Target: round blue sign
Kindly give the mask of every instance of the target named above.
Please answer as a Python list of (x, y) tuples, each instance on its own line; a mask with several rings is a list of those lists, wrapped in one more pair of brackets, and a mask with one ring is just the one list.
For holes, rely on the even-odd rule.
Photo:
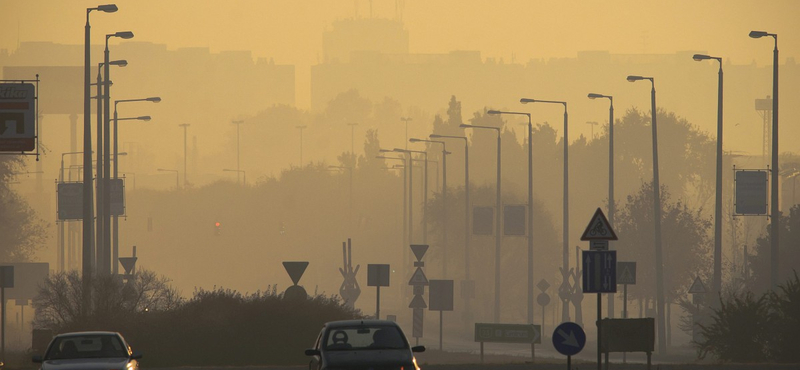
[(552, 335), (552, 340), (554, 348), (560, 353), (564, 355), (570, 356), (578, 354), (583, 348), (586, 342), (586, 336), (584, 330), (577, 324), (573, 322), (564, 322), (555, 329)]

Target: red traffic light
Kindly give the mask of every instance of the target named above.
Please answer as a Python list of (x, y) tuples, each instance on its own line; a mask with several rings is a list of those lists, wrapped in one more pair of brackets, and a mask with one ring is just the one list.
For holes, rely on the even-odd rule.
[(220, 227), (221, 223), (220, 225), (220, 222), (216, 222), (215, 225), (216, 227)]

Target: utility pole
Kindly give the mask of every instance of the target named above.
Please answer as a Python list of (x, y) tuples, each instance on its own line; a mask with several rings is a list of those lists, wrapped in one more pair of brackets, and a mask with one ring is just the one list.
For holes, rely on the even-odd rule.
[[(187, 177), (187, 128), (191, 125), (187, 123), (183, 123), (185, 124), (179, 124), (179, 127), (182, 127), (184, 131), (184, 188), (186, 188), (188, 183)], [(238, 154), (237, 155), (237, 169), (238, 171)], [(237, 171), (237, 179), (239, 175)], [(238, 152), (238, 148), (237, 151)]]
[(240, 126), (245, 122), (242, 120), (235, 121), (237, 120), (235, 120), (231, 122), (236, 125), (237, 129), (237, 165), (236, 170), (237, 168), (237, 184), (241, 184), (241, 180), (240, 175), (241, 175), (240, 162)]

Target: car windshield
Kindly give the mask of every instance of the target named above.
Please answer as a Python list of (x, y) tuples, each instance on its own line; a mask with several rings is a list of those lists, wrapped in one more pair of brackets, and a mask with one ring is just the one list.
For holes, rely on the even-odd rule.
[(116, 335), (106, 334), (96, 334), (94, 335), (82, 335), (57, 337), (49, 348), (44, 360), (71, 359), (96, 358), (128, 357), (127, 350)]
[(336, 327), (328, 330), (324, 343), (324, 349), (329, 350), (358, 350), (381, 349), (404, 349), (408, 348), (408, 344), (403, 334), (397, 327), (391, 326), (372, 326), (360, 325), (362, 326), (342, 327)]

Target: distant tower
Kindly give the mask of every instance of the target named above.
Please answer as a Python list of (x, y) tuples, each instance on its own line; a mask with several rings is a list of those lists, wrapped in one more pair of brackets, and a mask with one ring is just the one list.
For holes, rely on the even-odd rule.
[(771, 96), (767, 95), (766, 99), (755, 99), (755, 108), (756, 110), (762, 118), (763, 124), (762, 147), (762, 158), (766, 163), (771, 153), (771, 139), (772, 117), (772, 101)]

